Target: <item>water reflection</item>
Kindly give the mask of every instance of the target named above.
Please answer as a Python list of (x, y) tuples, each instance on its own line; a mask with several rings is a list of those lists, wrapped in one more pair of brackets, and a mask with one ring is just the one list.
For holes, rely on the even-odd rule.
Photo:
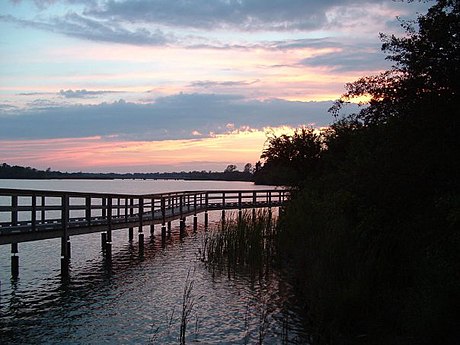
[(35, 254), (43, 252), (45, 256), (36, 255), (33, 263), (22, 254), (21, 276), (16, 281), (5, 281), (5, 267), (2, 267), (2, 289), (0, 295), (0, 344), (27, 344), (36, 343), (59, 344), (102, 344), (107, 343), (152, 344), (178, 344), (185, 280), (188, 273), (192, 271), (193, 288), (191, 295), (195, 304), (187, 322), (186, 341), (210, 344), (239, 344), (263, 342), (269, 344), (291, 343), (302, 342), (299, 316), (290, 302), (291, 287), (285, 283), (278, 271), (270, 270), (257, 279), (243, 272), (226, 275), (209, 269), (198, 259), (203, 240), (204, 229), (200, 228), (195, 233), (190, 225), (181, 237), (178, 225), (162, 240), (160, 229), (156, 229), (154, 238), (146, 234), (143, 253), (139, 251), (139, 242), (128, 242), (127, 231), (113, 231), (112, 260), (107, 260), (101, 249), (99, 233), (72, 237), (71, 275), (65, 279), (60, 276), (58, 259), (53, 261), (46, 256), (52, 246), (56, 252), (60, 248), (51, 240), (36, 242)]

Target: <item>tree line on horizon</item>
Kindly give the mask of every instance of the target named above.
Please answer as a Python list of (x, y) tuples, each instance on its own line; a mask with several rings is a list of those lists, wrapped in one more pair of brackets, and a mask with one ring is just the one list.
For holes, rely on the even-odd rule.
[(5, 163), (0, 164), (0, 179), (172, 179), (195, 180), (215, 180), (238, 181), (253, 181), (253, 171), (252, 164), (248, 163), (244, 166), (244, 171), (239, 171), (236, 165), (232, 164), (228, 165), (222, 172), (201, 170), (203, 171), (160, 172), (148, 173), (101, 173), (79, 172), (68, 172), (54, 171), (49, 168), (45, 170), (41, 170), (30, 167), (17, 166), (17, 165), (12, 166)]

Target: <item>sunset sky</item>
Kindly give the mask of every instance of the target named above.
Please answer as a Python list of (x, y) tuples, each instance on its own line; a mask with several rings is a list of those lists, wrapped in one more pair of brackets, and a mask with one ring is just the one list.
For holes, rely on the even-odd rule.
[(410, 4), (388, 0), (58, 0), (0, 0), (0, 163), (66, 171), (107, 172), (138, 172), (207, 170), (222, 171), (229, 164), (236, 164), (241, 170), (246, 162), (254, 164), (259, 158), (268, 134), (287, 132), (300, 125), (327, 126), (333, 119), (327, 110), (344, 90), (344, 84), (365, 75), (374, 74), (389, 67), (380, 48), (379, 32), (403, 34), (396, 16), (409, 20), (432, 5), (416, 1)]

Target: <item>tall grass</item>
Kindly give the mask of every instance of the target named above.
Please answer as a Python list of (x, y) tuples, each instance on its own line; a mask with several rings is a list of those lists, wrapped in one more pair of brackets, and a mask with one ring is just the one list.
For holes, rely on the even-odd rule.
[(192, 293), (194, 286), (194, 279), (191, 278), (190, 273), (190, 269), (187, 274), (186, 281), (184, 286), (182, 302), (182, 306), (180, 330), (179, 344), (184, 345), (186, 340), (186, 333), (187, 327), (189, 323), (191, 314), (195, 305), (195, 299)]
[(269, 262), (273, 260), (276, 249), (275, 240), (277, 228), (275, 219), (273, 219), (270, 211), (261, 209), (254, 213), (250, 211), (245, 211), (237, 215), (231, 215), (216, 228), (205, 234), (203, 249), (201, 253), (201, 260), (214, 268), (227, 269), (229, 273), (239, 269), (245, 268), (253, 271), (262, 270)]

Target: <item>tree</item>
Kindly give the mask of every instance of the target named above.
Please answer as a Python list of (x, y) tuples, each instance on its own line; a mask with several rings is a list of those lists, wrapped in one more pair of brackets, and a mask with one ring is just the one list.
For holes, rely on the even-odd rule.
[(251, 163), (247, 163), (244, 167), (244, 173), (248, 174), (252, 174), (253, 172), (253, 168)]
[[(460, 337), (459, 321), (460, 285), (460, 238), (457, 233), (460, 226), (460, 160), (459, 112), (460, 26), (459, 0), (438, 0), (427, 12), (412, 22), (401, 22), (407, 34), (400, 38), (382, 35), (383, 49), (394, 64), (390, 70), (376, 76), (364, 77), (346, 86), (346, 92), (331, 110), (338, 117), (344, 104), (359, 96), (368, 96), (370, 100), (358, 113), (342, 118), (338, 118), (326, 135), (318, 160), (319, 174), (299, 192), (286, 210), (280, 242), (286, 243), (281, 252), (289, 253), (299, 271), (297, 276), (312, 329), (312, 344), (359, 343), (361, 338), (365, 344), (457, 344)], [(287, 158), (289, 153), (278, 155), (292, 141), (281, 137), (267, 151), (276, 162)]]
[(308, 177), (314, 176), (318, 171), (321, 154), (324, 148), (324, 138), (323, 133), (311, 127), (303, 127), (295, 130), (292, 135), (282, 134), (284, 135), (269, 137), (268, 144), (261, 156), (264, 161), (264, 166), (260, 169), (256, 169), (258, 177), (264, 176), (264, 183), (281, 184), (296, 184)]
[(380, 34), (383, 43), (382, 50), (388, 53), (387, 60), (395, 62), (391, 69), (376, 76), (368, 76), (346, 85), (347, 92), (339, 99), (331, 109), (332, 113), (337, 116), (344, 104), (356, 98), (364, 96), (371, 97), (367, 105), (357, 114), (352, 116), (366, 124), (387, 122), (391, 117), (404, 117), (413, 114), (413, 109), (420, 109), (422, 104), (437, 102), (444, 104), (458, 101), (460, 77), (460, 2), (456, 0), (438, 0), (436, 4), (429, 9), (427, 15), (421, 15), (414, 21), (400, 21), (407, 34), (404, 38)]
[(224, 172), (225, 173), (232, 173), (236, 171), (237, 170), (237, 166), (233, 164), (228, 165), (225, 169)]

